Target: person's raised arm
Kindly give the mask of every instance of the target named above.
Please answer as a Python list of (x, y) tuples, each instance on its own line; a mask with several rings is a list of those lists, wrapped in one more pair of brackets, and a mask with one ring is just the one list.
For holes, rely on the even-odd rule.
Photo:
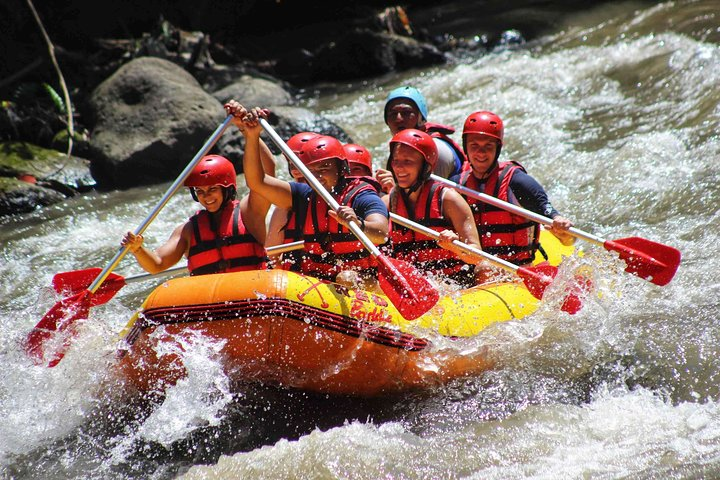
[(245, 152), (243, 156), (243, 169), (246, 183), (251, 192), (255, 192), (279, 207), (288, 209), (292, 207), (292, 197), (289, 183), (266, 174), (262, 164), (261, 155), (260, 134), (262, 129), (257, 118), (264, 113), (259, 109), (249, 111), (237, 102), (232, 100), (225, 105), (227, 113), (234, 116), (234, 122), (245, 137)]
[[(250, 232), (261, 243), (265, 243), (267, 236), (267, 227), (266, 223), (267, 215), (271, 205), (270, 201), (255, 190), (249, 189), (250, 190), (247, 196), (241, 200), (241, 208), (244, 221)], [(263, 140), (260, 137), (259, 144), (259, 149), (262, 168), (266, 176), (275, 177), (275, 169), (276, 165), (274, 156)]]

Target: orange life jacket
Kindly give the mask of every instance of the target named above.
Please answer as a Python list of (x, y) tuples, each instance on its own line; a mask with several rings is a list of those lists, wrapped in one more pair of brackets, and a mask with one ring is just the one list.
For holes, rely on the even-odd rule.
[[(423, 234), (394, 223), (391, 233), (392, 249), (394, 257), (408, 262), (423, 270), (434, 273), (439, 273), (465, 287), (473, 286), (474, 282), (474, 266), (461, 261), (456, 254), (439, 246), (436, 240)], [(396, 186), (390, 193), (390, 211), (439, 232), (452, 228), (451, 222), (442, 215), (442, 193), (445, 187), (437, 181), (427, 180), (420, 188), (414, 211), (409, 211), (403, 197)]]
[(189, 219), (193, 228), (188, 256), (188, 268), (191, 275), (196, 275), (265, 269), (267, 259), (264, 248), (247, 229), (242, 219), (239, 200), (234, 200), (225, 205), (220, 214), (219, 224), (214, 231), (211, 219), (211, 214), (206, 210), (199, 211)]
[[(539, 246), (540, 225), (536, 223), (507, 211), (470, 197), (466, 197), (474, 216), (478, 231), (482, 249), (488, 253), (494, 255), (518, 265), (531, 263)], [(499, 162), (497, 167), (493, 170), (483, 186), (470, 170), (462, 172), (459, 183), (469, 188), (517, 205), (518, 204), (509, 187), (511, 179), (516, 171), (526, 171), (522, 165), (515, 161)]]

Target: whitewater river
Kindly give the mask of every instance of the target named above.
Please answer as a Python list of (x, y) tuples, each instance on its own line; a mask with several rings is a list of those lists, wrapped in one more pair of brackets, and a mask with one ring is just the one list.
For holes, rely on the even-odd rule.
[[(489, 108), (506, 120), (505, 158), (517, 159), (546, 187), (556, 207), (582, 229), (610, 239), (638, 236), (679, 248), (684, 258), (672, 283), (663, 288), (623, 272), (621, 262), (604, 249), (580, 242), (584, 255), (569, 262), (592, 272), (595, 290), (577, 315), (562, 313), (552, 298), (526, 320), (499, 325), (462, 344), (466, 348), (487, 347), (498, 366), (482, 376), (452, 383), (439, 390), (374, 400), (336, 399), (231, 383), (212, 359), (215, 346), (196, 340), (184, 355), (189, 378), (170, 390), (162, 402), (131, 403), (110, 380), (118, 332), (157, 281), (128, 285), (110, 303), (95, 308), (65, 359), (53, 370), (31, 365), (18, 343), (58, 299), (49, 287), (53, 273), (107, 265), (125, 231), (136, 228), (159, 200), (168, 185), (85, 196), (26, 215), (0, 220), (0, 475), (4, 479), (200, 479), (207, 478), (336, 479), (706, 479), (720, 478), (720, 134), (720, 8), (715, 0), (659, 3), (653, 6), (617, 3), (576, 16), (561, 30), (521, 49), (466, 58), (446, 67), (414, 71), (369, 82), (320, 88), (308, 105), (344, 127), (355, 140), (371, 148), (377, 166), (385, 165), (388, 134), (380, 116), (386, 91), (408, 81), (427, 95), (431, 121), (459, 126), (471, 111)], [(176, 196), (146, 231), (147, 242), (154, 247), (197, 208), (184, 192)], [(116, 269), (125, 276), (141, 272), (128, 257)]]

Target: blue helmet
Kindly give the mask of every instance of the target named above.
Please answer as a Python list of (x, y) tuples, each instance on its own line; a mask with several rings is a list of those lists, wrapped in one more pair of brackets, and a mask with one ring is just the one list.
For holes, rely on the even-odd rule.
[(407, 86), (394, 89), (390, 92), (386, 98), (385, 111), (384, 115), (387, 117), (387, 112), (388, 104), (393, 100), (400, 98), (405, 98), (411, 100), (417, 107), (423, 120), (427, 122), (428, 111), (426, 101), (424, 97), (417, 88)]

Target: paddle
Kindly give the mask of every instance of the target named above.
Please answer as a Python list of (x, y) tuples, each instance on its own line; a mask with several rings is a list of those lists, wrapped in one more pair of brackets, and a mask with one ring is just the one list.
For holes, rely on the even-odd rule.
[[(557, 267), (547, 264), (525, 267), (520, 267), (455, 239), (452, 243), (466, 252), (483, 258), (493, 264), (518, 275), (523, 281), (529, 292), (538, 299), (542, 299), (545, 290), (550, 285), (557, 274)], [(441, 233), (391, 212), (390, 217), (393, 222), (437, 240)], [(561, 309), (569, 314), (576, 314), (582, 307), (582, 302), (578, 293), (587, 288), (587, 285), (578, 285), (573, 287), (564, 300)]]
[[(92, 305), (96, 306), (107, 302), (126, 284), (143, 281), (154, 278), (159, 278), (187, 272), (187, 266), (178, 266), (153, 274), (147, 273), (126, 277), (113, 273), (108, 276), (101, 287), (97, 290), (92, 298)], [(59, 273), (53, 277), (52, 285), (56, 292), (66, 295), (73, 295), (87, 289), (93, 280), (101, 272), (101, 268), (91, 268), (89, 269)], [(266, 248), (267, 254), (279, 254), (303, 248), (305, 244), (303, 240)]]
[[(87, 318), (91, 306), (103, 303), (111, 298), (116, 291), (113, 285), (100, 292), (102, 284), (109, 278), (112, 271), (127, 253), (127, 247), (121, 247), (106, 267), (97, 274), (91, 284), (86, 288), (56, 303), (29, 333), (25, 340), (24, 347), (27, 354), (38, 364), (48, 361), (48, 367), (54, 367), (63, 357), (70, 343), (70, 339), (76, 329), (75, 325), (78, 320)], [(227, 116), (205, 143), (169, 188), (160, 201), (150, 214), (138, 227), (135, 231), (135, 235), (141, 235), (182, 185), (193, 169), (207, 152), (211, 149), (232, 121), (233, 116)], [(46, 351), (46, 344), (58, 334), (69, 329), (71, 334), (67, 336), (59, 347), (50, 351)], [(72, 283), (68, 279), (64, 283)]]
[[(355, 222), (351, 222), (349, 226), (350, 230), (377, 261), (378, 265), (378, 278), (380, 286), (383, 291), (404, 318), (412, 320), (426, 312), (436, 304), (439, 299), (439, 293), (411, 264), (385, 256), (380, 251), (370, 240)], [(329, 193), (268, 123), (265, 119), (261, 118), (260, 123), (262, 127), (275, 143), (290, 160), (295, 168), (301, 172), (309, 184), (335, 212), (340, 206), (333, 196)]]
[[(621, 259), (627, 264), (626, 272), (633, 274), (660, 286), (668, 284), (675, 275), (681, 259), (681, 252), (675, 248), (639, 237), (632, 237), (615, 240), (604, 239), (572, 227), (567, 232), (573, 236), (603, 247), (607, 250), (617, 252)], [(551, 226), (553, 222), (548, 218), (481, 192), (476, 191), (444, 178), (433, 174), (431, 178), (455, 189), (461, 193), (542, 224)]]

